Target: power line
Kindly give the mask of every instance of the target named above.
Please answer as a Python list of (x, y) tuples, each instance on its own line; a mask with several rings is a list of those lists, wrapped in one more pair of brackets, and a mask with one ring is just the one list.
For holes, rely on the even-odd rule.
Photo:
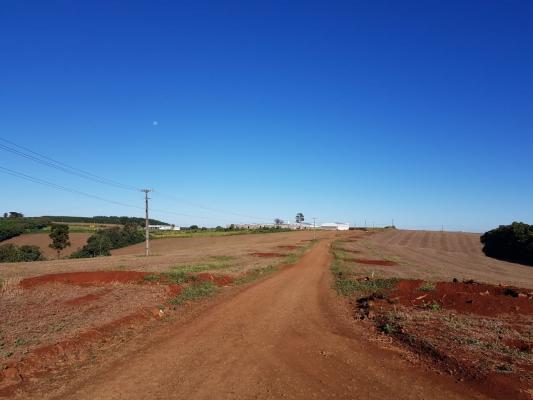
[(244, 218), (249, 218), (253, 220), (259, 220), (270, 221), (270, 219), (266, 218), (237, 213), (227, 211), (215, 208), (208, 207), (197, 203), (191, 202), (187, 200), (163, 193), (159, 191), (155, 191), (153, 192), (159, 195), (159, 196), (185, 204), (208, 211), (219, 213), (227, 215), (232, 215)]
[(0, 148), (11, 153), (19, 156), (47, 166), (88, 180), (126, 190), (135, 191), (139, 191), (136, 187), (109, 179), (72, 166), (27, 148), (19, 145), (9, 140), (0, 137), (0, 140), (18, 148), (18, 149), (5, 145), (0, 143)]
[(121, 206), (133, 208), (142, 209), (142, 207), (132, 205), (108, 199), (88, 193), (60, 185), (44, 180), (7, 168), (0, 166), (0, 172), (36, 183), (53, 188), (64, 191), (80, 195), (91, 198)]
[[(35, 162), (61, 171), (73, 175), (99, 183), (126, 190), (137, 192), (139, 189), (133, 186), (109, 179), (72, 166), (18, 144), (10, 140), (0, 137), (0, 141), (2, 141), (16, 147), (14, 148), (0, 143), (0, 148), (11, 153)], [(247, 215), (209, 207), (157, 191), (152, 191), (162, 197), (200, 209), (226, 215), (231, 215), (243, 218), (246, 218), (258, 221), (269, 221), (271, 219)], [(210, 218), (161, 210), (161, 212), (197, 218)], [(233, 220), (222, 218), (228, 221)]]
[[(0, 166), (0, 172), (25, 180), (45, 186), (55, 189), (79, 195), (120, 206), (144, 210), (144, 207), (129, 204), (105, 198), (82, 191), (74, 189), (48, 181), (4, 167)], [(162, 209), (156, 209), (152, 208), (152, 210), (163, 214), (169, 214), (182, 217), (209, 219), (213, 217), (193, 215), (184, 213), (179, 213), (174, 211)]]

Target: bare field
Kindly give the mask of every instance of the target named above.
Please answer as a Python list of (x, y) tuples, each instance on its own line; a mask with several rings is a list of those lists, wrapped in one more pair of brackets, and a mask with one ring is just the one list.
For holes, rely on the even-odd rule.
[(533, 268), (518, 264), (498, 260), (485, 256), (479, 241), (480, 235), (471, 233), (422, 231), (386, 230), (372, 235), (354, 245), (353, 249), (365, 250), (370, 254), (389, 260), (398, 262), (401, 267), (391, 268), (380, 267), (364, 268), (367, 273), (378, 272), (387, 276), (397, 276), (403, 278), (411, 278), (437, 280), (450, 280), (454, 278), (461, 280), (472, 279), (488, 283), (514, 285), (533, 289)]
[[(163, 239), (152, 241), (153, 256), (143, 257), (144, 244), (121, 249), (118, 255), (93, 259), (59, 260), (28, 263), (0, 263), (0, 372), (0, 393), (10, 393), (22, 383), (20, 376), (30, 377), (43, 371), (52, 371), (57, 363), (66, 357), (72, 362), (84, 362), (91, 353), (91, 346), (124, 331), (141, 329), (151, 321), (173, 316), (175, 307), (199, 296), (218, 291), (225, 286), (250, 282), (274, 271), (281, 265), (295, 262), (312, 243), (313, 232), (289, 232), (283, 233), (241, 235), (235, 236)], [(323, 238), (331, 233), (316, 233)]]
[[(47, 259), (55, 259), (57, 255), (56, 251), (50, 248), (51, 240), (48, 233), (30, 233), (21, 235), (2, 242), (2, 244), (7, 243), (11, 243), (19, 246), (26, 245), (34, 245), (39, 247), (44, 255)], [(91, 233), (74, 233), (72, 232), (69, 234), (71, 245), (61, 252), (61, 257), (67, 257), (86, 244)]]
[[(271, 398), (256, 387), (260, 380), (277, 397), (308, 398), (317, 393), (333, 398), (353, 398), (353, 393), (373, 393), (375, 398), (412, 398), (409, 393), (401, 393), (405, 381), (417, 381), (418, 398), (522, 398), (526, 375), (531, 373), (531, 294), (529, 290), (507, 291), (506, 287), (451, 281), (467, 279), (529, 287), (532, 277), (527, 267), (489, 259), (482, 254), (476, 235), (433, 232), (386, 231), (317, 232), (318, 244), (313, 241), (314, 232), (291, 232), (151, 240), (152, 256), (144, 257), (144, 243), (116, 250), (107, 258), (0, 264), (0, 312), (4, 317), (0, 322), (0, 395), (27, 397), (55, 393), (64, 398), (112, 398), (118, 386), (131, 398), (163, 397), (209, 398), (214, 393), (241, 393), (244, 397)], [(353, 309), (348, 317), (345, 306), (335, 301), (329, 269), (334, 255), (332, 270), (342, 278)], [(203, 309), (195, 300), (221, 292), (206, 310), (183, 325), (177, 324), (190, 310)], [(377, 338), (367, 325), (355, 323), (351, 316), (361, 315), (406, 350)], [(389, 292), (382, 296), (364, 292), (355, 297), (353, 287), (373, 288), (385, 284)], [(435, 374), (420, 357), (429, 357), (446, 376)], [(238, 288), (275, 272), (280, 271), (259, 283)], [(202, 392), (198, 394), (198, 379), (203, 380)], [(236, 373), (227, 381), (228, 368)], [(164, 330), (166, 336), (151, 341)], [(407, 362), (397, 354), (408, 354)], [(367, 368), (345, 368), (362, 364)], [(64, 385), (71, 379), (81, 383)], [(469, 356), (456, 359), (455, 353)]]
[(382, 335), (386, 335), (393, 339), (395, 344), (408, 349), (415, 357), (419, 357), (444, 372), (470, 384), (478, 391), (496, 399), (530, 399), (528, 392), (533, 378), (533, 268), (487, 258), (482, 252), (478, 234), (386, 230), (359, 237), (350, 233), (339, 237), (333, 245), (335, 260), (332, 266), (338, 292), (347, 297), (357, 318), (367, 321)]
[[(290, 232), (213, 237), (181, 238), (158, 239), (150, 241), (152, 254), (149, 258), (144, 257), (144, 243), (142, 243), (112, 251), (112, 256), (88, 259), (53, 260), (34, 263), (0, 263), (0, 279), (19, 278), (52, 273), (85, 271), (110, 270), (129, 270), (145, 272), (163, 272), (175, 266), (212, 261), (212, 257), (227, 256), (232, 258), (232, 267), (225, 272), (238, 274), (246, 270), (271, 264), (274, 259), (257, 257), (250, 254), (256, 252), (282, 252), (289, 255), (289, 251), (277, 247), (287, 245), (301, 246), (305, 245), (307, 240), (313, 240), (313, 231)], [(317, 238), (330, 237), (332, 232), (317, 232)]]

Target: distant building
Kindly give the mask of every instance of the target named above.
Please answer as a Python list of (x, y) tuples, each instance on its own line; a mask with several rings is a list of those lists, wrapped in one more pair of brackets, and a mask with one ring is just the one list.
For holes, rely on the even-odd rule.
[(321, 224), (320, 228), (324, 230), (341, 230), (339, 231), (349, 230), (349, 223), (335, 222), (333, 223), (325, 223)]
[(152, 230), (171, 231), (180, 231), (180, 227), (179, 226), (171, 225), (149, 225), (149, 229)]

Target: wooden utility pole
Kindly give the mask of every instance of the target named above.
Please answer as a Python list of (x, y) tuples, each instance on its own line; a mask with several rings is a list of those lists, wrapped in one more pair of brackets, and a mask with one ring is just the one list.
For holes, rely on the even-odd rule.
[(151, 192), (151, 189), (141, 189), (141, 191), (145, 193), (145, 256), (149, 256), (150, 251), (149, 246), (149, 216), (148, 199), (149, 201), (148, 193)]

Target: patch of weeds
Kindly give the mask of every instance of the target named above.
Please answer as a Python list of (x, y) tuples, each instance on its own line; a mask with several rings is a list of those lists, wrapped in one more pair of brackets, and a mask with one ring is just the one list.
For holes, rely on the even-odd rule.
[(238, 285), (245, 284), (254, 281), (265, 276), (269, 275), (278, 270), (274, 265), (270, 265), (262, 268), (256, 268), (248, 271), (234, 282)]
[(442, 308), (441, 304), (435, 301), (433, 301), (433, 302), (425, 304), (425, 307), (430, 310), (433, 311), (440, 311)]
[(212, 259), (221, 263), (226, 263), (235, 259), (235, 257), (234, 256), (222, 255), (218, 255), (216, 256), (211, 256)]
[(338, 292), (344, 296), (348, 296), (357, 293), (366, 294), (371, 293), (383, 295), (385, 291), (392, 289), (397, 284), (398, 280), (397, 278), (380, 278), (365, 280), (358, 280), (348, 279), (341, 275), (337, 275), (335, 286)]
[(401, 322), (403, 319), (399, 314), (390, 312), (389, 314), (379, 316), (376, 320), (376, 325), (378, 330), (386, 334), (391, 335), (397, 334), (402, 332), (402, 327)]
[(4, 353), (4, 357), (8, 358), (12, 356), (14, 353), (11, 351), (6, 352)]
[(144, 276), (144, 278), (143, 278), (145, 281), (152, 282), (160, 281), (161, 277), (159, 274), (151, 274)]
[(497, 372), (504, 373), (509, 373), (513, 372), (513, 367), (509, 364), (501, 364), (496, 367)]
[(434, 283), (430, 282), (424, 282), (418, 289), (418, 290), (427, 292), (436, 290), (436, 286)]
[(120, 265), (115, 268), (117, 270), (124, 271), (122, 270), (127, 270), (128, 268), (128, 266), (124, 265)]
[(229, 265), (225, 262), (221, 262), (217, 261), (217, 262), (204, 263), (176, 266), (171, 268), (171, 273), (176, 272), (192, 273), (221, 269), (229, 267)]
[(15, 346), (17, 347), (22, 346), (28, 344), (28, 341), (25, 340), (20, 338), (17, 338), (14, 343)]
[(181, 305), (188, 301), (193, 301), (201, 298), (210, 296), (214, 294), (217, 290), (216, 286), (213, 282), (209, 281), (205, 281), (185, 288), (183, 290), (179, 295), (171, 300), (170, 303), (174, 305)]
[(0, 280), (0, 290), (4, 285), (4, 281), (1, 277)]
[(188, 282), (195, 281), (197, 278), (193, 275), (191, 275), (186, 272), (182, 270), (175, 270), (162, 274), (167, 282), (175, 284), (182, 284)]

